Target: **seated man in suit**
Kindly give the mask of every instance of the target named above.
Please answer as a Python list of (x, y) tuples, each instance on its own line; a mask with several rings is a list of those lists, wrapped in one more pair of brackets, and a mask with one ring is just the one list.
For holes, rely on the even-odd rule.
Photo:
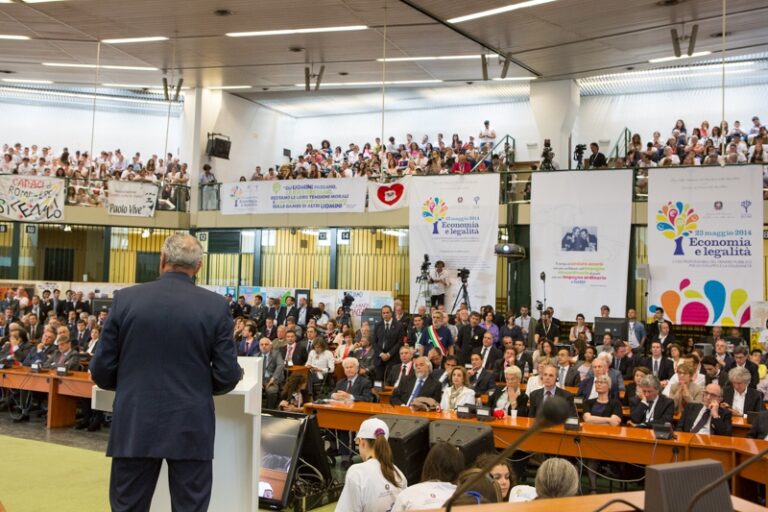
[[(345, 377), (337, 382), (335, 390), (331, 395), (331, 399), (346, 402), (373, 402), (372, 384), (368, 377), (360, 374), (360, 364), (357, 358), (353, 357), (347, 357), (342, 362)], [(339, 452), (341, 455), (341, 465), (343, 469), (347, 469), (351, 464), (351, 453), (349, 447), (353, 446), (352, 441), (353, 437), (351, 432), (336, 431), (336, 437), (342, 441), (339, 444)], [(373, 348), (368, 348), (369, 352), (373, 352)], [(367, 338), (363, 338), (367, 342)]]
[(723, 370), (714, 355), (708, 355), (703, 358), (701, 362), (705, 378), (705, 386), (713, 382), (717, 383), (721, 389), (725, 389), (729, 382), (728, 379), (728, 373)]
[(632, 379), (632, 369), (635, 365), (632, 356), (632, 352), (627, 342), (620, 340), (616, 340), (614, 343), (613, 360), (611, 368), (619, 372), (623, 379)]
[(404, 346), (399, 349), (400, 363), (396, 365), (391, 365), (386, 368), (384, 380), (384, 385), (387, 386), (397, 387), (408, 377), (414, 373), (413, 360), (414, 350), (408, 346)]
[(557, 383), (558, 387), (573, 387), (578, 386), (581, 381), (578, 368), (571, 364), (570, 350), (564, 347), (559, 349), (557, 354), (558, 364), (558, 374)]
[(478, 354), (481, 356), (482, 366), (484, 370), (492, 371), (497, 360), (502, 359), (502, 352), (493, 345), (493, 336), (491, 332), (487, 331), (483, 334), (481, 347), (479, 347), (473, 350), (473, 354)]
[(442, 387), (438, 381), (430, 375), (432, 371), (432, 366), (428, 359), (424, 357), (420, 357), (413, 360), (414, 368), (414, 374), (406, 378), (404, 382), (394, 390), (390, 400), (391, 405), (410, 405), (413, 400), (418, 397), (428, 397), (433, 399), (439, 403), (442, 395)]
[(244, 325), (242, 332), (242, 340), (238, 346), (238, 356), (254, 357), (259, 355), (259, 343), (256, 338), (256, 328), (253, 324), (249, 323)]
[(68, 336), (60, 336), (59, 341), (58, 348), (52, 353), (43, 366), (44, 368), (57, 369), (61, 367), (65, 367), (67, 371), (78, 371), (81, 369), (80, 360), (80, 352), (74, 348), (72, 342)]
[(263, 387), (266, 397), (266, 409), (276, 409), (279, 401), (279, 397), (280, 387), (284, 381), (285, 377), (284, 363), (279, 351), (273, 349), (272, 341), (265, 337), (259, 341), (260, 352), (260, 356), (263, 357)]
[[(592, 376), (589, 377), (579, 382), (578, 387), (577, 397), (582, 397), (585, 399), (596, 399), (598, 394), (594, 384), (595, 382), (595, 377), (608, 376), (611, 378), (611, 386), (609, 392), (609, 398), (619, 400), (619, 385), (614, 380), (613, 376), (609, 374), (608, 364), (605, 356), (612, 358), (610, 354), (603, 352), (592, 362)], [(623, 379), (621, 383), (623, 384)]]
[(706, 386), (701, 403), (687, 403), (683, 411), (677, 429), (686, 432), (697, 434), (708, 434), (730, 436), (732, 432), (732, 414), (728, 409), (721, 407), (722, 391), (718, 383), (712, 383)]
[(529, 417), (536, 417), (538, 411), (546, 400), (554, 396), (558, 396), (566, 400), (571, 410), (570, 416), (577, 416), (572, 394), (565, 390), (556, 386), (557, 374), (557, 368), (553, 365), (545, 365), (540, 373), (542, 381), (543, 387), (533, 391), (530, 395)]
[(658, 378), (663, 389), (674, 374), (674, 365), (671, 359), (666, 358), (663, 354), (663, 348), (661, 342), (655, 339), (651, 343), (651, 355), (642, 359), (640, 365), (644, 366), (650, 370), (652, 375)]
[(639, 386), (642, 397), (641, 401), (631, 410), (629, 425), (639, 427), (650, 428), (655, 424), (659, 424), (672, 423), (675, 410), (675, 405), (673, 400), (661, 394), (661, 386), (658, 378), (653, 375), (647, 375), (641, 379)]
[[(504, 382), (504, 372), (507, 367), (513, 366), (517, 367), (516, 362), (516, 353), (514, 346), (507, 348), (505, 348), (503, 357), (496, 361), (493, 368), (494, 377), (497, 382)], [(522, 377), (522, 370), (521, 375)]]
[(720, 339), (715, 342), (715, 351), (714, 355), (720, 365), (724, 368), (728, 366), (733, 362), (733, 358), (727, 351), (727, 343), (724, 339)]
[(470, 359), (472, 367), (468, 372), (470, 386), (475, 390), (476, 396), (488, 393), (495, 389), (495, 379), (493, 371), (484, 369), (482, 364), (483, 362), (479, 353), (473, 353)]
[(525, 382), (534, 369), (532, 355), (526, 351), (525, 340), (516, 339), (514, 342), (514, 346), (516, 354), (516, 364), (520, 369), (523, 375), (523, 381)]
[(737, 366), (731, 369), (728, 373), (729, 380), (731, 385), (726, 388), (723, 394), (724, 407), (728, 408), (734, 416), (742, 416), (750, 412), (764, 410), (762, 393), (757, 390), (749, 387), (752, 378), (751, 374), (747, 368)]
[(747, 435), (748, 438), (757, 439), (761, 439), (768, 440), (768, 411), (760, 411), (751, 426), (749, 433)]
[(366, 336), (362, 336), (358, 342), (358, 348), (353, 351), (353, 356), (358, 360), (359, 366), (359, 375), (367, 377), (369, 380), (373, 381), (375, 373), (375, 367), (376, 361), (375, 356), (375, 352), (370, 343), (370, 339)]
[(458, 365), (458, 360), (456, 356), (447, 356), (444, 361), (443, 366), (432, 371), (432, 377), (436, 379), (440, 383), (442, 388), (451, 385), (450, 378), (450, 374), (453, 369)]
[(297, 334), (292, 330), (288, 330), (286, 333), (286, 345), (280, 349), (280, 353), (288, 367), (305, 365), (308, 355), (307, 351), (304, 345), (299, 343), (297, 339)]
[(756, 389), (759, 382), (758, 368), (756, 364), (751, 361), (749, 357), (749, 349), (745, 346), (736, 346), (733, 351), (733, 359), (723, 368), (727, 372), (736, 367), (745, 368), (751, 374), (751, 379), (748, 384), (750, 388)]

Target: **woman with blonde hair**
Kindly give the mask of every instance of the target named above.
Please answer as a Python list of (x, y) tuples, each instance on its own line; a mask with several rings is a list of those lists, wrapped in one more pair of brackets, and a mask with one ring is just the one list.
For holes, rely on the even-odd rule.
[(461, 405), (475, 405), (475, 392), (469, 385), (467, 372), (464, 367), (458, 366), (452, 369), (450, 375), (450, 385), (444, 388), (440, 404), (442, 410), (447, 411), (452, 411)]
[(678, 382), (670, 386), (668, 396), (675, 402), (675, 412), (682, 412), (685, 407), (688, 403), (701, 403), (703, 395), (703, 388), (694, 382), (694, 368), (688, 361), (678, 364), (677, 370)]

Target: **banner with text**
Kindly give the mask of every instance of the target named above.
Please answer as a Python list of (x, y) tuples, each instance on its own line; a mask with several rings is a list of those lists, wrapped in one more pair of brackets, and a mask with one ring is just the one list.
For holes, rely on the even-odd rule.
[(158, 192), (158, 185), (151, 183), (132, 182), (116, 181), (110, 181), (107, 197), (107, 208), (110, 215), (149, 217), (154, 216)]
[(32, 176), (2, 175), (0, 179), (0, 217), (23, 222), (51, 222), (63, 220), (65, 199), (65, 179), (57, 178)]
[(408, 207), (408, 195), (411, 181), (411, 177), (407, 176), (391, 183), (380, 183), (372, 181), (368, 183), (368, 211), (386, 211)]
[(530, 267), (531, 271), (531, 295), (534, 308), (537, 301), (554, 308), (557, 317), (572, 322), (578, 313), (584, 314), (588, 322), (600, 314), (600, 305), (608, 305), (615, 316), (624, 316), (626, 303), (632, 204), (632, 170), (561, 173), (534, 173), (532, 178)]
[[(495, 305), (497, 258), (493, 250), (498, 238), (499, 208), (499, 174), (470, 174), (459, 176), (420, 177), (412, 179), (409, 193), (410, 289), (410, 312), (418, 305), (423, 305), (425, 296), (429, 302), (429, 283), (423, 283), (424, 294), (417, 293), (421, 283), (417, 282), (425, 255), (429, 256), (432, 265), (440, 259), (445, 263), (445, 273), (451, 284), (446, 288), (445, 305), (447, 311), (451, 313), (457, 295), (462, 295), (462, 280), (458, 277), (459, 269), (468, 269), (467, 287), (469, 306), (476, 310), (487, 304)], [(457, 304), (464, 302), (461, 297)]]
[(739, 166), (735, 167), (704, 167), (651, 169), (649, 173), (648, 224), (647, 242), (650, 277), (649, 312), (655, 312), (658, 306), (663, 308), (665, 317), (674, 324), (741, 326), (749, 324), (752, 302), (764, 300), (763, 279), (763, 182), (761, 166)]
[(227, 215), (261, 213), (285, 213), (364, 212), (367, 187), (367, 178), (345, 178), (341, 179), (272, 181), (225, 183), (221, 185), (221, 213)]

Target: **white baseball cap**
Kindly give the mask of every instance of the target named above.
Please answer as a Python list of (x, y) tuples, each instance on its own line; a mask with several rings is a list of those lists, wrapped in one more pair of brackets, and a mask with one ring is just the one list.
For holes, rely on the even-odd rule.
[(360, 427), (357, 434), (356, 439), (375, 439), (375, 438), (383, 435), (385, 439), (388, 439), (389, 433), (389, 428), (385, 422), (376, 418), (369, 418), (361, 423)]

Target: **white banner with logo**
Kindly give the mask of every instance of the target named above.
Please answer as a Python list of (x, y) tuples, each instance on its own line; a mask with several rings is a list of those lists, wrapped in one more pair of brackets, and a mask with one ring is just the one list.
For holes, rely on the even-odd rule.
[(153, 183), (114, 181), (109, 182), (107, 197), (107, 210), (110, 215), (149, 217), (154, 216), (158, 192), (158, 185)]
[(650, 272), (649, 312), (662, 307), (666, 318), (674, 324), (740, 326), (748, 325), (751, 314), (750, 303), (764, 300), (763, 279), (763, 180), (761, 166), (734, 166), (730, 167), (705, 167), (650, 169), (649, 176), (648, 218), (648, 256)]
[(36, 176), (0, 175), (0, 217), (23, 222), (52, 222), (64, 220), (65, 193), (65, 179)]
[(499, 174), (470, 174), (458, 176), (417, 177), (412, 180), (409, 195), (410, 289), (410, 311), (424, 303), (425, 294), (429, 302), (429, 283), (424, 283), (424, 295), (419, 296), (420, 283), (416, 282), (426, 254), (433, 266), (438, 260), (445, 262), (445, 272), (450, 284), (446, 290), (445, 305), (448, 312), (452, 311), (456, 296), (460, 294), (462, 282), (458, 275), (459, 269), (465, 268), (470, 272), (467, 281), (467, 291), (471, 309), (478, 310), (484, 305), (495, 304), (497, 258), (493, 250), (498, 238), (499, 208)]
[(386, 211), (408, 207), (408, 195), (411, 181), (411, 177), (410, 176), (388, 183), (368, 182), (368, 211)]
[(554, 308), (558, 318), (573, 322), (578, 313), (584, 314), (588, 321), (599, 315), (601, 305), (609, 305), (613, 316), (624, 316), (626, 303), (632, 204), (632, 170), (556, 173), (534, 173), (532, 178), (530, 267), (531, 271), (531, 295), (534, 308), (537, 300)]
[(220, 193), (221, 211), (225, 215), (260, 213), (279, 213), (364, 212), (367, 187), (367, 178), (339, 178), (341, 179), (268, 181), (227, 183), (222, 184)]

